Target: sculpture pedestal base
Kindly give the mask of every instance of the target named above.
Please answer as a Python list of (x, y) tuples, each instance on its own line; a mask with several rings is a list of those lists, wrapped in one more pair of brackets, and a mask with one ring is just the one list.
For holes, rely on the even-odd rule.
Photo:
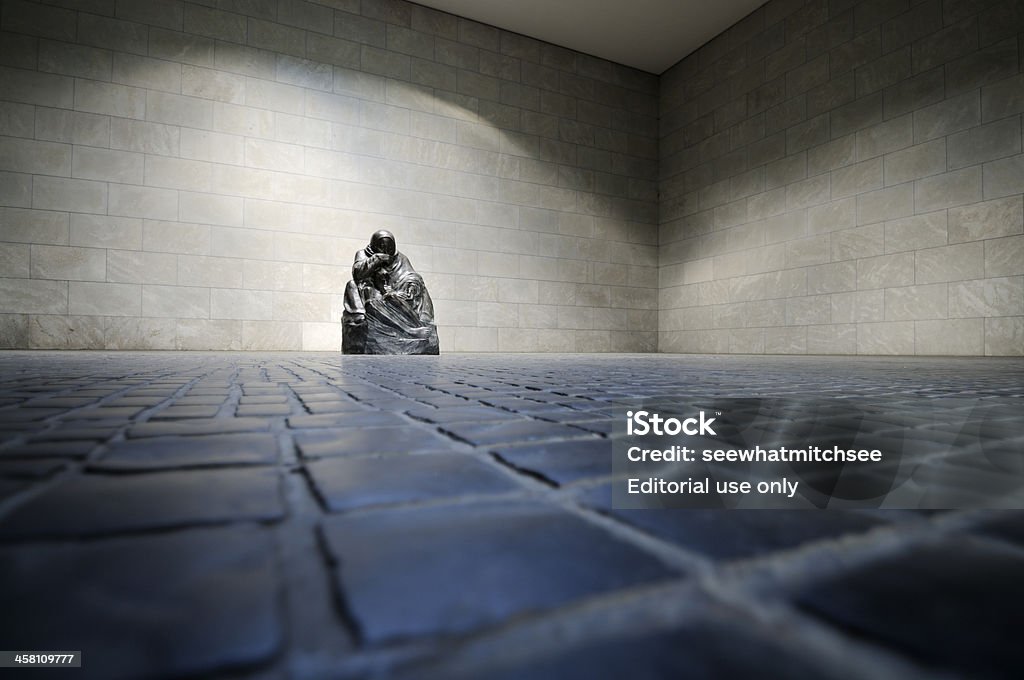
[(345, 354), (416, 354), (439, 355), (439, 342), (435, 325), (421, 320), (415, 310), (404, 300), (396, 298), (370, 300), (365, 303), (365, 315), (344, 312), (342, 319), (343, 342), (341, 351)]

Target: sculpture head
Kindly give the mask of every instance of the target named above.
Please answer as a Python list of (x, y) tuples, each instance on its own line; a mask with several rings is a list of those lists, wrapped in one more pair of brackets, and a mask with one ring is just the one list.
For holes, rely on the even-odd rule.
[(372, 235), (369, 246), (372, 253), (383, 253), (392, 256), (396, 254), (397, 250), (395, 239), (392, 233), (386, 230), (380, 230)]

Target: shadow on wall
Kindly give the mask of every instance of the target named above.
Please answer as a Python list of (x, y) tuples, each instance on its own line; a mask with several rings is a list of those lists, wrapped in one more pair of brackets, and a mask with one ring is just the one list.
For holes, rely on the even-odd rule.
[(1024, 349), (1024, 163), (1021, 116), (1024, 111), (1024, 5), (1018, 1), (976, 2), (969, 0), (912, 3), (869, 0), (824, 3), (771, 0), (660, 77), (661, 138), (659, 350), (702, 353), (1022, 356)]

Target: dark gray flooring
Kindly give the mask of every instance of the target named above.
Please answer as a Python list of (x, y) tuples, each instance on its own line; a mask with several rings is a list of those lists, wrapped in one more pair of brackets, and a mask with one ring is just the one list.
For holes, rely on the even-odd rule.
[(711, 357), (658, 355), (455, 355), (385, 358), (306, 354), (95, 353), (5, 352), (0, 355), (0, 645), (11, 650), (83, 650), (83, 677), (500, 678), (846, 678), (1019, 677), (1024, 658), (1018, 635), (1024, 623), (1024, 515), (1014, 511), (620, 511), (610, 507), (610, 422), (621, 402), (639, 397), (788, 398), (837, 410), (850, 398), (897, 404), (906, 439), (948, 443), (942, 408), (968, 400), (1016, 410), (1023, 417), (975, 428), (959, 415), (958, 431), (996, 442), (1004, 464), (1024, 455), (1024, 361), (973, 359)]

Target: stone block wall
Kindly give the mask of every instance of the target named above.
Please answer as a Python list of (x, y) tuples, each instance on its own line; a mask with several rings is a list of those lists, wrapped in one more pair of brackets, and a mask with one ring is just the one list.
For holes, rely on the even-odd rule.
[(657, 77), (398, 0), (46, 0), (3, 0), (0, 10), (0, 346), (40, 348), (338, 350), (341, 297), (354, 254), (377, 228), (388, 228), (425, 279), (434, 298), (444, 351), (654, 351), (657, 331)]
[(772, 0), (660, 77), (660, 290), (659, 347), (660, 351), (798, 354), (1021, 355), (1024, 351), (1024, 157), (1021, 145), (1021, 115), (1024, 110), (1024, 4), (1017, 0)]
[(772, 0), (659, 77), (398, 0), (1, 0), (0, 5), (0, 347), (160, 349), (338, 349), (341, 295), (353, 254), (376, 228), (390, 228), (431, 287), (445, 350), (1021, 355), (1024, 349), (1024, 164), (1021, 143), (1024, 102), (1024, 8), (1016, 0)]

